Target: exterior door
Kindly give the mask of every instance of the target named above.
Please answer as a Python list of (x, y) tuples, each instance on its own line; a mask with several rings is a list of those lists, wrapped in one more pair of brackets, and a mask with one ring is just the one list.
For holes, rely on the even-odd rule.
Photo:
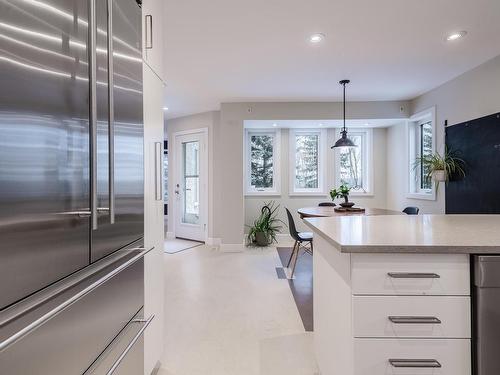
[(176, 237), (200, 241), (205, 241), (206, 237), (207, 196), (206, 167), (207, 156), (206, 137), (206, 132), (196, 132), (196, 133), (177, 135), (175, 138), (175, 151), (176, 155), (175, 160), (176, 165), (175, 198), (176, 211), (175, 220), (175, 233)]

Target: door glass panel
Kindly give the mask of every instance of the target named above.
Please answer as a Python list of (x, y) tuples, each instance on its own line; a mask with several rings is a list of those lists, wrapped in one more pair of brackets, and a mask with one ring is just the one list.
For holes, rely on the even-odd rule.
[(183, 161), (183, 187), (184, 193), (182, 223), (198, 225), (200, 223), (199, 202), (199, 186), (200, 182), (199, 169), (199, 141), (188, 142), (182, 143)]

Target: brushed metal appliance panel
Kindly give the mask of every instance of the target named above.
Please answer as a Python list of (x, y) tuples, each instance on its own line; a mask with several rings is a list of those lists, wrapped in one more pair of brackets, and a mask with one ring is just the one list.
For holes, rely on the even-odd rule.
[[(92, 292), (62, 312), (30, 334), (0, 353), (0, 373), (12, 375), (26, 375), (83, 374), (130, 321), (142, 309), (144, 298), (143, 284), (144, 270), (144, 261), (141, 259), (115, 276)], [(101, 271), (95, 278), (102, 277), (110, 269)], [(68, 296), (72, 295), (68, 290)]]
[(87, 3), (73, 0), (44, 0), (44, 3), (18, 0), (0, 0), (0, 256), (0, 310), (5, 307), (89, 264), (89, 219), (71, 213), (75, 211), (88, 210), (89, 204), (89, 95), (87, 55)]
[[(141, 11), (135, 0), (125, 0), (113, 2), (113, 40), (114, 120), (114, 150), (115, 224), (110, 224), (109, 213), (99, 214), (98, 230), (92, 232), (92, 242), (91, 261), (93, 262), (122, 247), (142, 237), (144, 232), (143, 221), (144, 209), (143, 186), (143, 100), (141, 36)], [(107, 114), (107, 110), (98, 114), (103, 123), (99, 130), (98, 183), (98, 206), (109, 207), (108, 192), (107, 122), (103, 125)], [(99, 112), (107, 101), (98, 101)], [(97, 21), (102, 26), (103, 19)]]

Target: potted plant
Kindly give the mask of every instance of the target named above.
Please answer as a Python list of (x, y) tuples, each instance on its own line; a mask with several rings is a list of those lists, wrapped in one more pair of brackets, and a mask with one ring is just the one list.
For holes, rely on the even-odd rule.
[(262, 207), (260, 215), (249, 228), (250, 228), (247, 238), (248, 244), (255, 244), (258, 246), (267, 246), (273, 242), (277, 242), (276, 235), (281, 231), (283, 222), (277, 218), (279, 206), (273, 201), (267, 203)]
[(336, 188), (330, 190), (330, 197), (334, 200), (337, 198), (344, 198), (344, 202), (340, 203), (340, 207), (341, 206), (345, 208), (353, 207), (354, 203), (353, 202), (349, 202), (349, 195), (351, 188), (346, 184), (342, 184), (340, 187)]
[(426, 155), (418, 157), (415, 162), (414, 167), (415, 168), (422, 166), (425, 172), (425, 178), (432, 178), (436, 184), (436, 190), (438, 187), (440, 182), (449, 182), (450, 176), (456, 176), (461, 178), (465, 177), (465, 172), (464, 168), (465, 164), (464, 160), (455, 156), (455, 153), (451, 151), (446, 147), (443, 156), (437, 152), (431, 155)]

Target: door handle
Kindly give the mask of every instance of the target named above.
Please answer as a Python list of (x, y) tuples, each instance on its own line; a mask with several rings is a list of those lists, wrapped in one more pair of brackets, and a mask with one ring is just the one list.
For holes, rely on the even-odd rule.
[(108, 59), (107, 63), (108, 87), (108, 164), (109, 162), (108, 173), (109, 214), (110, 224), (115, 224), (115, 195), (114, 172), (114, 93), (114, 71), (113, 50), (114, 52), (113, 43), (113, 0), (107, 0), (107, 20), (108, 24), (107, 47)]
[(163, 198), (163, 191), (162, 172), (161, 168), (162, 168), (162, 142), (155, 142), (155, 197), (156, 201), (161, 201)]
[(153, 38), (152, 19), (152, 15), (146, 15), (145, 18), (145, 48), (148, 49), (152, 49), (153, 47)]
[(90, 130), (90, 154), (91, 158), (90, 169), (90, 177), (91, 189), (90, 200), (91, 222), (92, 230), (97, 230), (98, 226), (97, 207), (98, 203), (97, 192), (97, 104), (96, 93), (97, 87), (96, 64), (96, 7), (96, 0), (90, 0), (88, 29), (89, 37), (89, 73), (90, 109), (90, 116), (89, 120)]
[(81, 218), (87, 218), (91, 216), (92, 214), (92, 212), (91, 211), (87, 211), (81, 210), (83, 211), (72, 211), (56, 213), (56, 215), (75, 216), (77, 216)]

